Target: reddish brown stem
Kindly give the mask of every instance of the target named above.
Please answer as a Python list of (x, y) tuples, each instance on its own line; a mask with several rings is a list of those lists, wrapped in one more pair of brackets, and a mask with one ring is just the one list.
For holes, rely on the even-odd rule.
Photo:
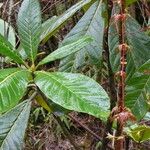
[[(119, 75), (120, 79), (118, 85), (118, 99), (117, 103), (118, 107), (118, 114), (123, 112), (125, 109), (125, 86), (126, 70), (126, 55), (127, 47), (125, 43), (126, 42), (125, 27), (125, 18), (126, 20), (125, 13), (125, 0), (118, 0), (120, 3), (120, 16), (121, 16), (119, 20), (119, 47), (121, 55), (120, 56), (120, 71)], [(116, 137), (123, 137), (123, 127), (125, 123), (126, 122), (121, 122), (120, 118), (118, 119), (117, 120), (117, 126)], [(124, 138), (120, 138), (115, 141), (115, 150), (123, 150), (124, 148)]]

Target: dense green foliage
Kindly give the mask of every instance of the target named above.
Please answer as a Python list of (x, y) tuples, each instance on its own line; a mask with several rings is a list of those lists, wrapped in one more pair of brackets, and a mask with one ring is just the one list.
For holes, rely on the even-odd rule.
[[(18, 64), (14, 67), (9, 67), (0, 70), (0, 149), (5, 150), (11, 149), (18, 150), (22, 149), (25, 132), (28, 122), (31, 106), (31, 102), (36, 99), (36, 95), (40, 94), (44, 97), (36, 102), (49, 111), (52, 110), (53, 104), (59, 110), (61, 106), (64, 110), (82, 112), (96, 117), (105, 122), (110, 114), (110, 104), (109, 91), (105, 91), (103, 87), (93, 79), (84, 75), (80, 71), (87, 65), (101, 69), (102, 69), (104, 43), (103, 41), (105, 29), (108, 25), (106, 20), (108, 16), (107, 11), (107, 5), (105, 1), (82, 0), (70, 8), (63, 14), (59, 16), (55, 16), (42, 23), (40, 4), (39, 4), (38, 0), (24, 0), (19, 11), (17, 23), (18, 29), (18, 35), (20, 39), (20, 43), (19, 47), (22, 51), (15, 50), (14, 37), (14, 33), (10, 32), (10, 37), (6, 38), (2, 31), (0, 35), (0, 53), (3, 57), (7, 58), (9, 63)], [(129, 15), (127, 15), (126, 22), (126, 37), (129, 48), (127, 57), (126, 100), (126, 105), (132, 112), (138, 120), (141, 120), (149, 110), (150, 84), (150, 37), (144, 31), (140, 30), (142, 28), (137, 21)], [(84, 7), (85, 13), (72, 30), (71, 30), (60, 44), (58, 49), (41, 59), (40, 54), (41, 50), (39, 45), (46, 43), (75, 13)], [(110, 49), (110, 63), (113, 73), (117, 72), (119, 69), (120, 54), (118, 48), (119, 38), (117, 34), (116, 23), (113, 21), (109, 28), (108, 44)], [(140, 142), (150, 139), (150, 129), (146, 126), (137, 126), (133, 128), (128, 127), (125, 131), (128, 136), (132, 137), (135, 141)], [(50, 71), (43, 69), (45, 65), (57, 60), (60, 60), (59, 71)], [(126, 6), (130, 5), (137, 0), (127, 0)]]

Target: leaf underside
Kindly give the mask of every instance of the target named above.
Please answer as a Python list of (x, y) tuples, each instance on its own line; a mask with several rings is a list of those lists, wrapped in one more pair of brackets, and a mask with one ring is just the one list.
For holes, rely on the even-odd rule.
[(27, 101), (24, 101), (8, 112), (1, 116), (0, 117), (0, 149), (3, 150), (22, 150), (23, 148), (23, 142), (24, 138), (25, 130), (27, 126), (29, 115), (30, 114), (31, 102)]

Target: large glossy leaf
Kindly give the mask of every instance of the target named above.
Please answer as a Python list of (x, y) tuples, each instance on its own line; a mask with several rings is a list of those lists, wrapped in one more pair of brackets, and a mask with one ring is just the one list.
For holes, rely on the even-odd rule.
[(141, 143), (142, 142), (146, 141), (150, 139), (150, 127), (145, 125), (136, 125), (132, 127), (131, 125), (131, 127), (126, 129), (126, 133), (129, 134), (127, 135), (134, 139), (134, 141)]
[(78, 51), (90, 43), (92, 40), (89, 36), (86, 36), (74, 42), (59, 48), (55, 51), (53, 52), (42, 60), (39, 64), (40, 65), (53, 61), (59, 59), (63, 58)]
[(58, 72), (54, 73), (50, 73), (42, 71), (39, 71), (35, 73), (35, 82), (36, 84), (45, 95), (55, 103), (69, 110), (74, 110), (80, 112), (88, 113), (89, 114), (100, 118), (104, 120), (106, 120), (108, 116), (109, 112), (109, 98), (107, 94), (101, 86), (92, 79), (83, 75), (79, 74), (66, 73)]
[(30, 112), (31, 102), (29, 101), (24, 101), (8, 112), (1, 116), (0, 117), (0, 149), (3, 150), (22, 150), (23, 148), (23, 141), (25, 132), (28, 122), (28, 120)]
[(0, 54), (6, 56), (7, 56), (12, 59), (16, 62), (21, 64), (22, 63), (23, 64), (24, 63), (22, 59), (21, 60), (21, 56), (19, 56), (19, 54), (14, 50), (12, 45), (0, 34)]
[[(149, 59), (150, 59), (149, 51), (150, 43), (150, 37), (148, 37), (145, 33), (141, 31), (141, 27), (132, 17), (128, 16), (128, 17), (126, 20), (126, 31), (127, 41), (130, 48), (127, 53), (127, 80), (134, 74), (135, 70), (139, 67)], [(109, 38), (110, 56), (110, 61), (114, 72), (116, 72), (119, 70), (120, 58), (120, 53), (118, 49), (119, 42), (118, 38), (118, 34), (114, 23), (112, 23), (112, 24), (109, 31)]]
[(144, 117), (147, 112), (149, 107), (148, 108), (147, 95), (150, 95), (150, 60), (148, 61), (138, 69), (138, 70), (133, 76), (127, 83), (127, 89), (126, 87), (127, 93), (126, 100), (126, 104), (132, 111), (137, 118), (138, 119), (140, 119)]
[(40, 42), (41, 26), (41, 13), (40, 6), (38, 0), (24, 0), (19, 11), (18, 18), (18, 30), (20, 37), (21, 43), (25, 51), (28, 56), (32, 61), (33, 62), (35, 60), (38, 48), (39, 42)]
[[(63, 26), (65, 22), (71, 17), (79, 10), (84, 6), (92, 1), (90, 0), (82, 0), (70, 8), (63, 14), (57, 18), (54, 22), (48, 21), (46, 22), (49, 22), (49, 28), (46, 28), (44, 32), (42, 33), (41, 38), (41, 39), (43, 42), (44, 43), (54, 34), (60, 29), (61, 26), (62, 28), (62, 24)], [(50, 19), (51, 21), (51, 18)]]
[(71, 55), (63, 59), (60, 64), (60, 70), (63, 71), (71, 71), (77, 69), (77, 68), (82, 66), (85, 63), (87, 56), (90, 57), (90, 60), (93, 64), (100, 65), (101, 61), (102, 53), (103, 38), (104, 28), (104, 24), (103, 11), (105, 7), (104, 4), (98, 1), (94, 3), (85, 14), (79, 21), (77, 24), (65, 38), (63, 42), (62, 41), (62, 46), (72, 42), (73, 41), (74, 41), (85, 35), (88, 35), (92, 37), (93, 38), (93, 42), (92, 42), (88, 45), (86, 47), (82, 48), (82, 50), (73, 55)]
[(8, 40), (15, 48), (16, 39), (15, 38), (15, 34), (14, 30), (11, 25), (10, 25), (6, 22), (4, 20), (0, 19), (0, 34), (4, 36), (7, 35), (6, 33), (8, 32)]
[(0, 113), (6, 112), (8, 110), (16, 105), (23, 96), (26, 90), (28, 82), (29, 82), (30, 74), (30, 72), (29, 71), (16, 68), (12, 68), (14, 69), (6, 69), (0, 70)]

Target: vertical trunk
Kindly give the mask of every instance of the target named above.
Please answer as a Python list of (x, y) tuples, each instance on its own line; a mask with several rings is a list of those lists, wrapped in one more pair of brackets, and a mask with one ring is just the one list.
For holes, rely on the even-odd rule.
[[(125, 99), (125, 84), (126, 68), (126, 55), (127, 47), (125, 41), (126, 43), (125, 30), (125, 0), (120, 0), (120, 11), (118, 23), (119, 23), (119, 49), (121, 54), (120, 55), (120, 70), (119, 74), (120, 78), (118, 85), (118, 99), (117, 103), (118, 109), (118, 114), (123, 112), (125, 108), (125, 103), (124, 105)], [(119, 137), (123, 136), (123, 129), (124, 123), (119, 120), (118, 118), (117, 122), (117, 126), (116, 137), (117, 137), (115, 142), (115, 150), (124, 150), (124, 138), (121, 138), (117, 139)]]

